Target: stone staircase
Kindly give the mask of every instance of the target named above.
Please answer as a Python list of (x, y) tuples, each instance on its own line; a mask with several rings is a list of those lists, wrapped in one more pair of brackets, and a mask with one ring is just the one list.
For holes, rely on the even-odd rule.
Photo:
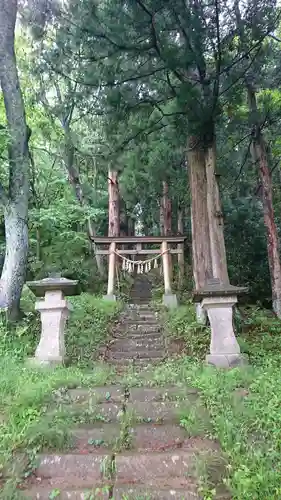
[(142, 367), (146, 365), (160, 362), (164, 360), (166, 356), (166, 352), (164, 339), (157, 315), (150, 303), (151, 297), (151, 284), (146, 276), (138, 275), (135, 280), (131, 292), (131, 303), (127, 305), (120, 317), (118, 324), (113, 330), (112, 335), (112, 339), (108, 347), (105, 359), (112, 364), (117, 366), (117, 369), (131, 365), (135, 367)]
[[(38, 465), (24, 492), (26, 498), (45, 500), (54, 498), (76, 500), (110, 499), (123, 500), (192, 500), (202, 498), (230, 498), (224, 495), (205, 496), (197, 492), (200, 482), (198, 470), (198, 460), (208, 457), (208, 462), (212, 462), (221, 455), (218, 444), (210, 439), (199, 437), (192, 437), (179, 425), (181, 412), (187, 413), (198, 405), (199, 412), (204, 412), (197, 389), (185, 387), (129, 387), (126, 383), (121, 385), (94, 387), (90, 390), (82, 389), (73, 389), (66, 392), (55, 404), (54, 416), (64, 415), (72, 424), (71, 437), (71, 446), (61, 452), (47, 450), (38, 457)], [(162, 361), (166, 355), (165, 344), (158, 321), (156, 313), (148, 302), (151, 296), (151, 288), (149, 282), (142, 277), (136, 280), (132, 292), (132, 304), (128, 305), (120, 316), (120, 320), (113, 332), (113, 338), (108, 348), (107, 360), (118, 368), (132, 364), (139, 370), (145, 365)]]

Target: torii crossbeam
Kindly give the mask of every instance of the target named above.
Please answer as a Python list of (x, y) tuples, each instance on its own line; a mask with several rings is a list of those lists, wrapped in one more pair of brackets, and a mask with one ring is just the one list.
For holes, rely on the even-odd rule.
[[(172, 293), (169, 264), (169, 254), (178, 254), (183, 253), (183, 245), (185, 240), (185, 236), (161, 236), (159, 237), (135, 236), (133, 237), (93, 237), (92, 240), (96, 246), (96, 253), (102, 255), (109, 255), (108, 280), (107, 295), (104, 297), (109, 300), (117, 300), (114, 293), (115, 283), (115, 277), (116, 259), (118, 256), (133, 255), (156, 255), (162, 258), (164, 281), (164, 288), (165, 292), (163, 298), (163, 303), (168, 307), (177, 307), (177, 301), (176, 295)], [(135, 248), (123, 250), (117, 247), (121, 245), (130, 245)], [(144, 245), (152, 245), (159, 244), (159, 248), (143, 248)], [(100, 245), (108, 247), (102, 249), (98, 248)], [(177, 248), (171, 248), (172, 245), (177, 245)]]

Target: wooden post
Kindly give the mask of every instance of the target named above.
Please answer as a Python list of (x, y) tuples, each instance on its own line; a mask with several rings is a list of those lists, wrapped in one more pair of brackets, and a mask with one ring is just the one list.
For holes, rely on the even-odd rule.
[(115, 273), (116, 253), (115, 255), (116, 247), (116, 242), (112, 242), (110, 245), (109, 265), (108, 274), (108, 285), (107, 294), (108, 298), (112, 298), (114, 300), (115, 296), (114, 295), (114, 289)]
[(164, 240), (162, 243), (162, 257), (163, 267), (164, 283), (165, 295), (169, 295), (172, 294), (170, 278), (169, 254), (168, 249), (168, 243)]

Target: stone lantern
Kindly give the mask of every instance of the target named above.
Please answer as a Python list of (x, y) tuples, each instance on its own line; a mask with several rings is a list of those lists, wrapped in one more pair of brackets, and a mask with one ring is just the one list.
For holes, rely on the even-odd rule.
[(235, 336), (233, 325), (233, 307), (237, 302), (238, 295), (247, 292), (247, 288), (237, 287), (227, 284), (220, 283), (220, 280), (214, 278), (209, 280), (204, 288), (194, 291), (193, 296), (195, 302), (201, 302), (201, 306), (207, 313), (210, 322), (211, 332), (210, 354), (206, 356), (207, 363), (223, 368), (228, 368), (247, 363), (247, 357), (240, 352), (240, 347)]
[(35, 357), (31, 360), (33, 364), (46, 365), (55, 364), (63, 364), (65, 357), (65, 347), (64, 334), (66, 322), (69, 315), (70, 306), (65, 299), (65, 296), (69, 296), (78, 295), (78, 281), (70, 280), (62, 277), (60, 273), (50, 273), (48, 277), (39, 281), (26, 282), (29, 289), (33, 292), (36, 297), (44, 299), (36, 302), (35, 309), (40, 312), (41, 318), (41, 337), (35, 353)]

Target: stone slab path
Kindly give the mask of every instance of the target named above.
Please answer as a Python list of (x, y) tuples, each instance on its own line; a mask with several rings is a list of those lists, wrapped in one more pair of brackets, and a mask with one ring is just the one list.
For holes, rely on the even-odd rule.
[[(215, 496), (206, 496), (199, 491), (200, 479), (198, 464), (202, 458), (209, 463), (219, 463), (220, 450), (218, 444), (210, 439), (199, 437), (190, 437), (184, 429), (179, 426), (181, 411), (187, 412), (200, 402), (200, 396), (195, 388), (169, 386), (156, 388), (146, 387), (129, 388), (126, 384), (101, 387), (94, 387), (90, 390), (80, 389), (70, 389), (58, 403), (54, 402), (54, 415), (65, 414), (69, 420), (75, 422), (78, 415), (79, 425), (73, 425), (72, 434), (72, 447), (67, 449), (62, 453), (47, 450), (38, 457), (38, 465), (24, 492), (26, 498), (43, 500), (54, 498), (76, 500), (92, 500), (97, 498), (121, 500), (155, 500), (159, 499), (192, 500), (202, 498), (230, 498), (223, 490), (219, 494), (219, 487)], [(167, 355), (163, 336), (156, 313), (148, 302), (151, 295), (150, 284), (141, 277), (135, 283), (132, 293), (133, 302), (122, 313), (106, 355), (107, 360), (118, 368), (133, 364), (136, 370), (147, 364), (162, 362)]]

